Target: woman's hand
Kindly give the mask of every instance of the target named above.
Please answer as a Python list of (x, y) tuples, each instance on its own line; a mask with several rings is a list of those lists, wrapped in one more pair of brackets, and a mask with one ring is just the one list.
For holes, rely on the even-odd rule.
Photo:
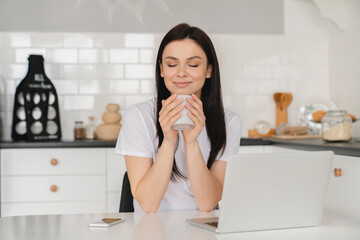
[(191, 112), (187, 113), (190, 118), (191, 118), (195, 125), (196, 126), (192, 129), (188, 130), (184, 130), (182, 131), (184, 138), (185, 143), (190, 143), (196, 141), (199, 135), (203, 129), (205, 125), (206, 118), (203, 111), (203, 105), (201, 100), (194, 94), (192, 94), (192, 98), (188, 98), (185, 100), (189, 103), (186, 104), (186, 108)]
[(164, 136), (164, 140), (168, 141), (175, 144), (177, 139), (177, 131), (172, 128), (173, 124), (181, 117), (181, 113), (180, 112), (184, 109), (184, 105), (177, 107), (182, 103), (183, 99), (180, 98), (176, 100), (177, 94), (174, 94), (165, 100), (162, 100), (162, 107), (159, 113), (159, 122), (163, 132)]

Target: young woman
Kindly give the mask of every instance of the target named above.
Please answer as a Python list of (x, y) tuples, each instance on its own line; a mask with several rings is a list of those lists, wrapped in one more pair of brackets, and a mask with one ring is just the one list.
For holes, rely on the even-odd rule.
[[(143, 211), (151, 213), (158, 211), (193, 209), (204, 211), (212, 210), (221, 199), (227, 159), (230, 155), (238, 151), (241, 133), (241, 125), (239, 117), (232, 112), (223, 108), (218, 60), (212, 43), (209, 37), (200, 29), (186, 24), (180, 24), (171, 29), (165, 36), (160, 45), (157, 57), (156, 68), (156, 80), (157, 98), (130, 107), (125, 114), (116, 147), (116, 153), (125, 156), (126, 165), (134, 201), (134, 211)], [(194, 129), (178, 131), (171, 128), (175, 121), (180, 118), (184, 106), (179, 106), (183, 100), (175, 98), (181, 94), (191, 95), (186, 101), (185, 107), (189, 110), (188, 114), (195, 124)]]

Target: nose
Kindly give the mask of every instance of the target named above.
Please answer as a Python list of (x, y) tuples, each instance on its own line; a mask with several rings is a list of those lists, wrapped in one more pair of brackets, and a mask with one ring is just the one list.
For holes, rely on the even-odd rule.
[(180, 65), (178, 71), (177, 75), (179, 76), (177, 77), (185, 77), (186, 76), (186, 72), (185, 65)]

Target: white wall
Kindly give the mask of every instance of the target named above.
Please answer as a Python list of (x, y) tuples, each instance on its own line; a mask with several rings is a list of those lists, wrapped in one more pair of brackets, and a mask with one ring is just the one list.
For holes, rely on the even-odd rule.
[[(360, 118), (360, 26), (359, 28), (349, 29), (348, 30), (332, 34), (329, 41), (330, 49), (330, 60), (329, 64), (330, 76), (329, 84), (330, 90), (330, 96), (337, 104), (340, 109), (344, 109)], [(360, 122), (353, 123), (353, 136), (360, 137)]]

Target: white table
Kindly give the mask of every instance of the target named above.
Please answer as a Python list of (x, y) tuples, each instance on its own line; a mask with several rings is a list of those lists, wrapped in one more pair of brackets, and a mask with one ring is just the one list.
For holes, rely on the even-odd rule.
[[(233, 239), (258, 240), (262, 239), (271, 240), (291, 240), (295, 239), (308, 240), (360, 240), (360, 218), (351, 216), (351, 214), (341, 214), (331, 209), (326, 209), (324, 220), (322, 225), (318, 227), (301, 228), (293, 229), (265, 231), (239, 233), (219, 234), (192, 226), (185, 222), (185, 219), (197, 217), (210, 217), (219, 215), (217, 211), (205, 213), (194, 211), (163, 212), (155, 214), (125, 213), (103, 214), (54, 215), (6, 217), (0, 218), (0, 240), (61, 240), (101, 240), (130, 239), (134, 240), (141, 239), (155, 239), (157, 240), (168, 239), (174, 240), (179, 239), (209, 240), (214, 239), (224, 239), (228, 240)], [(106, 229), (101, 229), (89, 228), (86, 224), (100, 219), (104, 217), (117, 217), (126, 218), (125, 222), (119, 224)]]

